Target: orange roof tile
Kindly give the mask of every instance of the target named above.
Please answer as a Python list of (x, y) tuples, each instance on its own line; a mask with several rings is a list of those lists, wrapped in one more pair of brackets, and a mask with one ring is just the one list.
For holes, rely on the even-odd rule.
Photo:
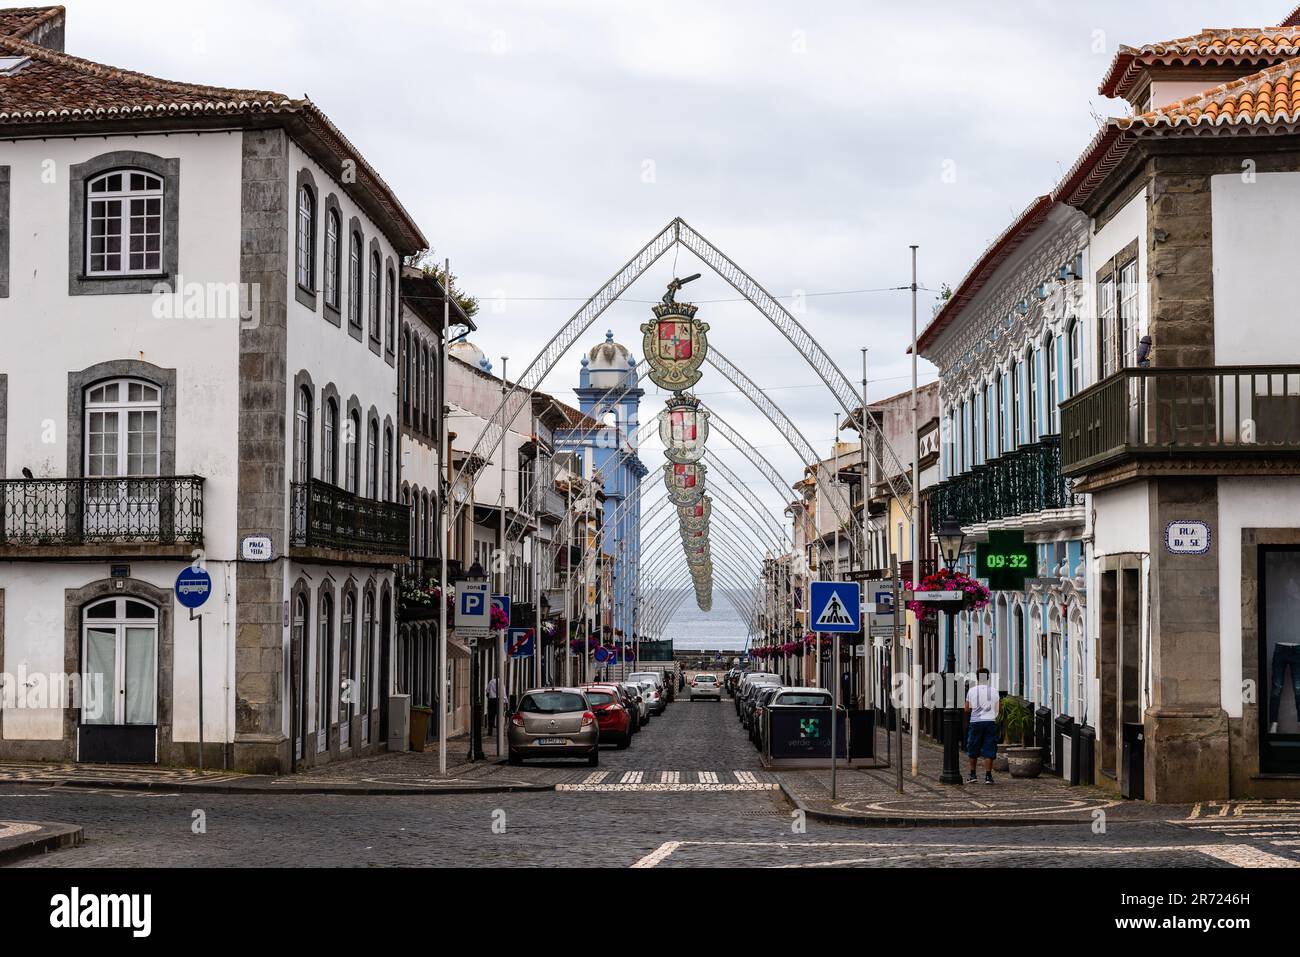
[(1298, 56), (1249, 76), (1232, 81), (1166, 106), (1134, 117), (1112, 120), (1113, 124), (1121, 130), (1202, 125), (1292, 123), (1300, 122), (1300, 60)]
[[(1109, 97), (1123, 97), (1129, 92), (1145, 67), (1153, 65), (1172, 66), (1228, 66), (1254, 70), (1300, 54), (1300, 23), (1276, 27), (1217, 29), (1207, 29), (1188, 37), (1135, 47), (1121, 45), (1099, 87), (1099, 93)], [(1296, 20), (1300, 10), (1288, 19)]]

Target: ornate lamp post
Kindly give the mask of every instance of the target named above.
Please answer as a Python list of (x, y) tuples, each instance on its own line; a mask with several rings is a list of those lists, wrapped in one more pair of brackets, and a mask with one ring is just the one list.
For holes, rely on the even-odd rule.
[[(961, 710), (957, 705), (955, 676), (956, 670), (955, 646), (956, 636), (956, 615), (965, 602), (951, 602), (942, 606), (948, 618), (948, 636), (943, 685), (944, 703), (943, 713), (944, 761), (939, 783), (961, 785), (962, 779), (959, 765)], [(942, 521), (936, 535), (945, 566), (949, 572), (954, 572), (962, 551), (965, 535), (959, 522), (949, 518)]]

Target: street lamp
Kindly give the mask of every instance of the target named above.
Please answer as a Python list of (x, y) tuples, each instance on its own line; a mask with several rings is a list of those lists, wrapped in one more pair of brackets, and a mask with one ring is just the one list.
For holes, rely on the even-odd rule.
[[(949, 603), (945, 609), (948, 619), (948, 637), (943, 686), (944, 690), (943, 728), (944, 744), (943, 768), (940, 777), (940, 783), (962, 785), (962, 779), (959, 764), (961, 712), (956, 705), (956, 666), (955, 651), (957, 603)], [(941, 522), (936, 534), (945, 566), (949, 572), (954, 572), (961, 555), (965, 534), (959, 522), (950, 517)]]
[[(484, 692), (481, 661), (482, 649), (476, 642), (471, 657), (471, 686), (472, 700), (470, 744), (469, 760), (473, 761), (486, 759), (483, 749), (483, 698)], [(488, 578), (479, 561), (475, 560), (461, 580), (474, 583), (482, 583)], [(439, 689), (439, 697), (445, 695), (446, 689)], [(500, 701), (500, 689), (498, 689), (498, 704)], [(503, 717), (498, 714), (498, 721)]]

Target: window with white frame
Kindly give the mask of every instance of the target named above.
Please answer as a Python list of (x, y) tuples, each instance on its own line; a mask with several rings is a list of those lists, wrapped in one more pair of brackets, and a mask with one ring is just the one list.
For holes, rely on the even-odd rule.
[(333, 486), (337, 481), (337, 451), (338, 407), (337, 402), (332, 398), (326, 401), (324, 413), (321, 472), (322, 481)]
[(312, 418), (312, 397), (309, 387), (303, 386), (298, 389), (295, 411), (295, 440), (294, 482), (301, 484), (307, 482), (311, 476), (311, 440)]
[(363, 258), (363, 243), (361, 235), (355, 231), (351, 234), (350, 243), (348, 280), (349, 284), (349, 301), (348, 320), (351, 327), (360, 329), (362, 322), (364, 291), (362, 262)]
[(157, 724), (158, 634), (159, 612), (154, 605), (129, 597), (116, 597), (97, 602), (83, 611), (82, 652), (82, 670), (86, 678), (99, 686), (99, 707), (92, 710), (87, 699), (81, 713), (82, 724), (150, 726)]
[(1119, 302), (1118, 307), (1120, 346), (1123, 367), (1135, 367), (1138, 341), (1138, 296), (1137, 261), (1134, 257), (1119, 268)]
[(1054, 336), (1048, 339), (1048, 404), (1050, 428), (1051, 434), (1059, 434), (1060, 429), (1059, 420), (1059, 382), (1058, 341)]
[(386, 427), (384, 434), (383, 465), (383, 496), (385, 501), (392, 501), (393, 432), (391, 428)]
[(369, 334), (371, 339), (377, 342), (380, 337), (381, 283), (382, 264), (378, 250), (371, 255), (369, 285), (370, 307), (370, 325)]
[(387, 280), (385, 310), (386, 316), (386, 335), (385, 342), (387, 351), (393, 352), (395, 344), (396, 312), (396, 294), (397, 282), (395, 272), (390, 268), (387, 272)]
[(90, 477), (151, 477), (160, 475), (160, 430), (162, 399), (161, 388), (149, 383), (130, 379), (120, 379), (97, 384), (87, 389), (85, 395), (85, 476)]
[(1082, 392), (1082, 358), (1081, 351), (1082, 335), (1081, 331), (1082, 323), (1076, 320), (1070, 327), (1068, 337), (1069, 361), (1069, 393), (1072, 397)]
[(1028, 392), (1027, 441), (1031, 443), (1039, 439), (1038, 428), (1039, 409), (1040, 405), (1038, 365), (1040, 352), (1031, 348), (1026, 358), (1026, 374), (1028, 382)]
[(366, 496), (374, 500), (378, 497), (379, 468), (378, 453), (378, 423), (371, 419), (368, 427), (367, 438), (367, 475)]
[(348, 414), (348, 426), (345, 438), (345, 489), (355, 495), (358, 491), (358, 484), (360, 471), (359, 464), (361, 426), (359, 413), (354, 410)]
[(341, 224), (338, 210), (329, 209), (326, 220), (324, 274), (324, 296), (326, 305), (335, 310), (340, 309), (341, 269)]
[(96, 176), (87, 183), (87, 202), (86, 269), (89, 276), (122, 276), (156, 274), (162, 272), (162, 264), (164, 183), (161, 176), (138, 170), (117, 170)]
[(1012, 425), (1010, 437), (1010, 446), (1013, 450), (1024, 444), (1024, 433), (1022, 423), (1023, 395), (1020, 372), (1020, 365), (1018, 361), (1012, 363), (1010, 372), (1011, 380), (1011, 409)]
[(995, 375), (994, 384), (997, 406), (995, 421), (996, 436), (995, 443), (996, 454), (1000, 456), (1006, 452), (1005, 424), (1006, 420), (1006, 408), (1005, 385), (1001, 371)]
[(1100, 282), (1098, 290), (1098, 313), (1100, 320), (1100, 376), (1104, 379), (1119, 369), (1117, 352), (1115, 347), (1117, 319), (1117, 301), (1114, 276), (1110, 276)]
[(316, 204), (315, 196), (309, 185), (303, 183), (298, 192), (296, 268), (298, 286), (308, 291), (315, 291), (314, 256), (314, 247)]

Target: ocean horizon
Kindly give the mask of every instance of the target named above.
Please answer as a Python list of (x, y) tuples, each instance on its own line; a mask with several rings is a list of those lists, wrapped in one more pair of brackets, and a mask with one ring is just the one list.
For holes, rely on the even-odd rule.
[(663, 638), (674, 640), (674, 650), (721, 649), (741, 651), (746, 647), (747, 631), (745, 623), (721, 589), (714, 589), (712, 612), (703, 612), (697, 606), (691, 589), (675, 590), (674, 595), (687, 593), (684, 601), (663, 629)]

